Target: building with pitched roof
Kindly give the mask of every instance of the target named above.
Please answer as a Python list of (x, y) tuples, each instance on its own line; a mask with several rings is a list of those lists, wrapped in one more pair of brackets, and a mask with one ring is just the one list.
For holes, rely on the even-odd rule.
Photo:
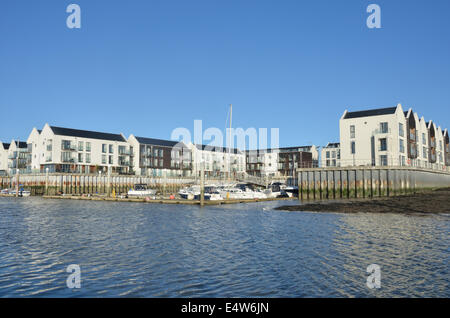
[(417, 114), (411, 108), (405, 112), (400, 103), (395, 107), (383, 108), (351, 112), (346, 110), (340, 120), (340, 140), (341, 166), (411, 166), (428, 168), (440, 170), (446, 167), (446, 145), (445, 132), (431, 120), (427, 122), (423, 117), (419, 118)]
[(32, 171), (49, 172), (79, 173), (96, 174), (101, 172), (106, 173), (110, 172), (113, 174), (129, 174), (133, 172), (132, 167), (130, 146), (123, 134), (107, 133), (52, 126), (46, 124), (42, 130), (33, 129), (27, 141), (31, 150), (31, 167)]
[(190, 176), (192, 169), (192, 158), (191, 151), (184, 143), (180, 142), (135, 136), (130, 134), (128, 141), (133, 150), (133, 161), (132, 163), (133, 169), (137, 175), (162, 177), (163, 176)]

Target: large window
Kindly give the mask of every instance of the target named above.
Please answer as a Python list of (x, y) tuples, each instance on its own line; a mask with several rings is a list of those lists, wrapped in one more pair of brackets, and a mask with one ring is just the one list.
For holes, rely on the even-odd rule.
[(387, 151), (387, 140), (386, 138), (382, 138), (378, 140), (380, 141), (380, 146), (379, 150), (382, 151)]
[(79, 141), (78, 146), (78, 151), (83, 151), (84, 149), (84, 142), (83, 141)]
[(351, 154), (355, 154), (356, 152), (356, 146), (354, 141), (352, 141), (351, 144)]
[(403, 139), (399, 139), (399, 149), (400, 153), (404, 153), (405, 152), (404, 141)]
[(78, 153), (78, 161), (79, 163), (83, 163), (83, 153)]
[(427, 143), (427, 142), (425, 133), (422, 133), (422, 142), (425, 146)]
[(399, 123), (399, 136), (404, 137), (404, 125), (401, 123)]
[(106, 153), (107, 151), (107, 145), (106, 144), (102, 144), (102, 153)]
[(356, 126), (352, 125), (350, 127), (350, 138), (355, 138), (355, 127)]
[(386, 122), (381, 122), (380, 125), (380, 133), (388, 133), (388, 123)]
[(113, 145), (109, 145), (109, 153), (112, 154), (113, 152)]
[(102, 155), (102, 164), (106, 164), (106, 155)]
[(90, 142), (86, 142), (86, 151), (89, 152), (91, 151), (91, 143)]
[(423, 147), (423, 158), (427, 158), (427, 148), (425, 147)]
[(380, 155), (380, 165), (383, 166), (387, 166), (388, 164), (387, 155)]
[(92, 154), (88, 153), (86, 155), (86, 163), (90, 163), (91, 161), (91, 155)]

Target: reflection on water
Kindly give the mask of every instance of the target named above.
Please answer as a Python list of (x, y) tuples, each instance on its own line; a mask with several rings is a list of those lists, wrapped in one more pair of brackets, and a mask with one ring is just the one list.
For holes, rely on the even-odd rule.
[[(200, 208), (196, 206), (169, 206), (134, 203), (88, 202), (57, 200), (0, 198), (0, 296), (27, 296), (80, 297), (103, 296), (174, 297), (295, 297), (322, 296), (341, 297), (428, 296), (449, 297), (449, 256), (448, 237), (450, 220), (448, 215), (408, 216), (392, 214), (349, 214), (287, 213), (272, 210), (276, 206), (287, 202), (261, 203)], [(380, 265), (382, 271), (381, 290), (371, 290), (366, 287), (366, 267), (373, 263)], [(66, 267), (72, 263), (81, 266), (81, 290), (71, 290), (66, 287)]]

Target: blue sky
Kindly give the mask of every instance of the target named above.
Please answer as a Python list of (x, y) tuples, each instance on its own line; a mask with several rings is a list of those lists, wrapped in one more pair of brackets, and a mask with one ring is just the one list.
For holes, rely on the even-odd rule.
[[(185, 1), (165, 0), (155, 1), (45, 0), (39, 1), (1, 0), (0, 5), (0, 140), (7, 141), (19, 137), (25, 139), (33, 127), (41, 128), (47, 121), (52, 125), (169, 139), (173, 128), (184, 127), (193, 130), (193, 119), (203, 119), (203, 127), (224, 128), (229, 104), (233, 103), (233, 127), (279, 128), (281, 147), (314, 143), (320, 145), (339, 140), (339, 119), (345, 109), (354, 110), (394, 106), (399, 102), (445, 128), (450, 128), (450, 1), (404, 1), (356, 0), (334, 1), (197, 0)], [(66, 28), (66, 8), (71, 2), (81, 6), (82, 28), (77, 30)], [(382, 29), (368, 29), (366, 25), (366, 8), (371, 2), (381, 6)]]

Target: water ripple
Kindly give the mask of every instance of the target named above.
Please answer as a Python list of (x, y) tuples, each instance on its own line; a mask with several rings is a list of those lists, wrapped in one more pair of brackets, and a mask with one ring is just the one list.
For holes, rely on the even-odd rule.
[[(209, 297), (449, 297), (449, 215), (411, 216), (388, 214), (287, 213), (272, 210), (278, 202), (206, 207), (149, 205), (136, 203), (117, 203), (46, 200), (38, 198), (0, 198), (0, 297), (7, 297)], [(371, 290), (366, 287), (367, 266), (374, 263), (380, 265), (382, 272), (382, 289)], [(82, 287), (79, 291), (66, 288), (67, 268), (70, 264), (80, 264), (82, 275)]]

